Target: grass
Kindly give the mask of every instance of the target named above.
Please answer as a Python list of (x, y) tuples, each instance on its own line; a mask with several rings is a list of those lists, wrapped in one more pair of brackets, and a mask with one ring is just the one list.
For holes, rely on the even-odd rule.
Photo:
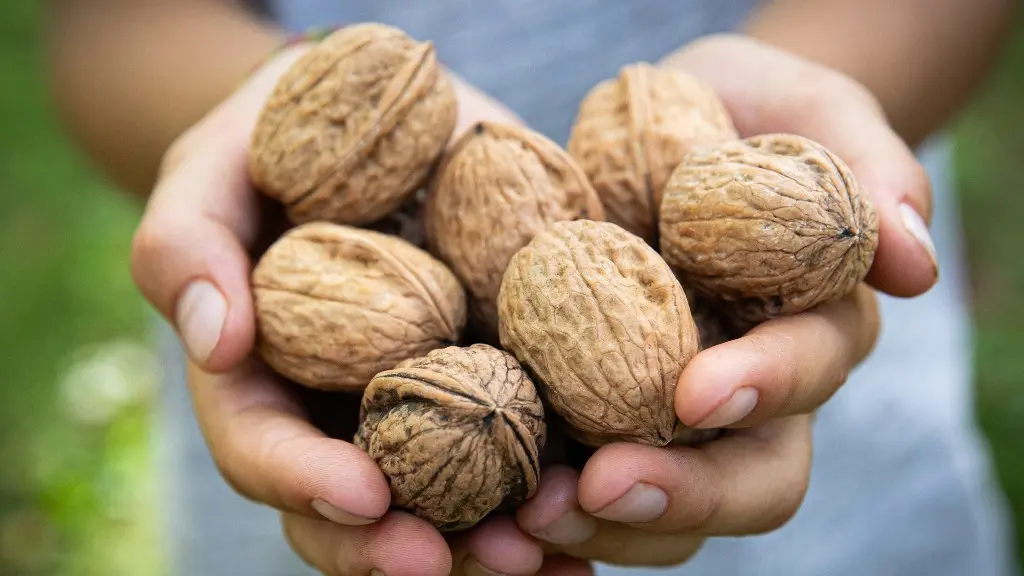
[[(41, 2), (6, 2), (0, 10), (0, 70), (4, 75), (0, 95), (0, 327), (0, 488), (0, 575), (153, 576), (161, 573), (161, 548), (156, 526), (154, 483), (149, 465), (150, 425), (157, 375), (145, 341), (147, 310), (128, 278), (128, 246), (140, 208), (108, 187), (65, 140), (46, 100), (38, 42)], [(1003, 61), (972, 107), (956, 123), (961, 201), (968, 240), (976, 323), (976, 365), (979, 419), (996, 455), (1000, 479), (1013, 504), (1018, 524), (1024, 527), (1024, 464), (1017, 444), (1024, 435), (1024, 364), (1018, 352), (1024, 347), (1024, 260), (1019, 253), (1024, 241), (1024, 195), (1017, 193), (1018, 170), (1024, 147), (1024, 27), (1019, 26)]]

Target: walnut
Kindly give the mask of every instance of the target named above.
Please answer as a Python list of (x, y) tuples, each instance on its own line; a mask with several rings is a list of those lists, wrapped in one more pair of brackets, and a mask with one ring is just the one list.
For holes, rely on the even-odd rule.
[(574, 160), (555, 143), (538, 133), (519, 127), (484, 122), (479, 124), (458, 141), (442, 164), (428, 194), (426, 210), (426, 228), (429, 248), (460, 278), (470, 297), (470, 320), (479, 326), (481, 335), (495, 339), (497, 332), (497, 296), (504, 271), (513, 254), (550, 222), (583, 218), (599, 220), (604, 216), (599, 198)]
[(769, 134), (694, 150), (673, 174), (667, 186), (660, 216), (662, 255), (681, 272), (683, 282), (705, 296), (726, 304), (738, 320), (756, 323), (776, 316), (797, 313), (848, 294), (866, 275), (877, 247), (878, 223), (875, 210), (842, 160), (816, 142), (795, 135)]
[(674, 392), (681, 370), (699, 350), (698, 331), (691, 317), (686, 296), (669, 266), (640, 238), (611, 223), (581, 220), (551, 224), (513, 257), (505, 273), (498, 298), (500, 344), (530, 370), (551, 407), (575, 429), (572, 434), (578, 441), (594, 446), (613, 441), (629, 441), (658, 446), (669, 444), (680, 430), (674, 409)]
[(311, 49), (284, 74), (266, 102), (253, 134), (250, 153), (250, 176), (256, 188), (284, 204), (289, 218), (295, 223), (324, 220), (357, 225), (373, 222), (393, 212), (423, 184), (455, 128), (457, 106), (452, 83), (437, 63), (433, 43), (419, 43), (395, 28), (378, 24), (360, 24), (338, 30)]
[(361, 391), (378, 371), (392, 368), (401, 361), (456, 342), (465, 323), (465, 293), (452, 273), (432, 256), (397, 237), (326, 222), (303, 224), (286, 233), (266, 251), (253, 271), (252, 282), (259, 338), (257, 347), (263, 359), (278, 373), (303, 385), (323, 390)]
[(466, 348), (450, 347), (431, 352), (425, 357), (407, 360), (394, 369), (377, 374), (364, 392), (361, 410), (361, 425), (354, 441), (376, 461), (390, 482), (394, 505), (409, 510), (447, 532), (472, 527), (492, 511), (510, 511), (537, 491), (539, 472), (539, 454), (544, 445), (546, 433), (543, 407), (533, 383), (512, 355), (481, 343)]
[(695, 78), (679, 70), (655, 67), (645, 62), (622, 67), (617, 78), (603, 81), (590, 90), (581, 103), (568, 145), (568, 152), (578, 160), (601, 197), (609, 219), (657, 247), (658, 210), (663, 188), (670, 174), (692, 146), (717, 143), (738, 137), (727, 110), (714, 92)]

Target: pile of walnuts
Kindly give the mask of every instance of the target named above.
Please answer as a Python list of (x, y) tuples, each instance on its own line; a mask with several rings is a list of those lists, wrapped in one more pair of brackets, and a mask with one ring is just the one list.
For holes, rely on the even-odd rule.
[(673, 398), (680, 372), (701, 349), (727, 341), (766, 319), (800, 312), (847, 295), (867, 275), (877, 244), (878, 223), (874, 210), (843, 161), (815, 142), (787, 133), (740, 138), (725, 107), (712, 90), (683, 72), (637, 62), (596, 86), (583, 98), (567, 148), (522, 126), (481, 122), (455, 139), (457, 104), (451, 80), (436, 60), (434, 47), (390, 26), (362, 23), (328, 36), (289, 69), (266, 103), (251, 142), (250, 173), (254, 187), (282, 204), (293, 226), (263, 254), (252, 274), (260, 356), (279, 375), (304, 387), (361, 396), (360, 426), (353, 440), (377, 462), (390, 481), (394, 503), (445, 530), (467, 529), (492, 512), (512, 510), (537, 491), (540, 463), (552, 417), (564, 424), (569, 438), (590, 447), (623, 440), (656, 446), (713, 441), (708, 432), (689, 429), (676, 420)]

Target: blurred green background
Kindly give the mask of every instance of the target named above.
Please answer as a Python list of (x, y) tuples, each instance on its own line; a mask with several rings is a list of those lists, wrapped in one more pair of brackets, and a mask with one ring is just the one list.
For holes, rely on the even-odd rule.
[[(0, 8), (0, 362), (0, 575), (157, 575), (162, 565), (150, 426), (158, 382), (155, 362), (147, 342), (148, 311), (128, 276), (128, 249), (140, 206), (108, 187), (64, 138), (47, 102), (39, 40), (41, 3), (10, 1)], [(1004, 59), (973, 105), (957, 122), (959, 180), (971, 265), (977, 339), (976, 367), (979, 417), (996, 453), (1001, 480), (1013, 503), (1018, 525), (1024, 527), (1024, 463), (1018, 443), (1024, 435), (1024, 292), (1024, 226), (1019, 225), (1024, 206), (1017, 172), (1024, 157), (1024, 30), (1019, 24)]]

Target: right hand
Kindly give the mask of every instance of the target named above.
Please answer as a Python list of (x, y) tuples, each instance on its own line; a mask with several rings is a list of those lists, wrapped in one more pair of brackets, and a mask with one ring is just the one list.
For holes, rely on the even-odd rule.
[[(226, 481), (240, 494), (284, 513), (285, 532), (297, 553), (326, 574), (364, 574), (376, 569), (390, 576), (459, 574), (474, 563), (507, 574), (533, 574), (544, 562), (540, 545), (517, 529), (512, 519), (492, 519), (449, 542), (427, 522), (411, 515), (389, 510), (390, 493), (387, 480), (371, 458), (352, 444), (332, 438), (312, 424), (295, 387), (275, 375), (254, 353), (255, 323), (249, 281), (253, 257), (282, 229), (270, 224), (278, 213), (250, 186), (247, 169), (248, 141), (262, 105), (281, 75), (309, 46), (296, 46), (278, 55), (172, 145), (163, 161), (160, 176), (133, 241), (132, 274), (142, 293), (175, 328), (189, 355), (188, 381), (196, 416), (215, 463)], [(461, 111), (455, 137), (479, 119), (518, 122), (513, 114), (459, 81), (455, 83)], [(585, 562), (567, 560), (562, 564), (587, 570)], [(340, 397), (354, 409), (359, 397)]]

